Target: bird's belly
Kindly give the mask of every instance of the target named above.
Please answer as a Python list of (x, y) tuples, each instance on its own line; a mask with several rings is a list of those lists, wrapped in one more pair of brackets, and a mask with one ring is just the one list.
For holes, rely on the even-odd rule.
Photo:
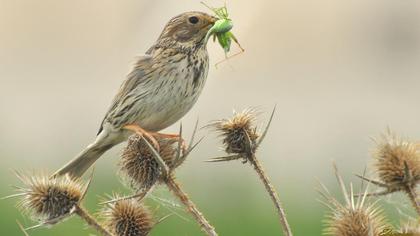
[(146, 116), (142, 115), (137, 118), (136, 123), (140, 125), (143, 128), (148, 131), (158, 131), (166, 128), (175, 123), (183, 117), (194, 105), (198, 98), (198, 94), (187, 97), (176, 96), (169, 99), (161, 99), (150, 105), (149, 109), (151, 112)]
[(126, 124), (137, 124), (147, 131), (156, 132), (166, 128), (175, 123), (185, 115), (193, 106), (196, 102), (204, 86), (208, 71), (208, 64), (207, 55), (203, 55), (204, 60), (197, 60), (192, 67), (187, 59), (171, 65), (171, 67), (163, 72), (158, 70), (154, 73), (156, 77), (152, 77), (145, 83), (135, 89), (130, 97), (124, 101), (128, 105), (120, 107), (120, 113), (125, 113), (120, 117), (124, 117), (116, 126), (122, 126)]

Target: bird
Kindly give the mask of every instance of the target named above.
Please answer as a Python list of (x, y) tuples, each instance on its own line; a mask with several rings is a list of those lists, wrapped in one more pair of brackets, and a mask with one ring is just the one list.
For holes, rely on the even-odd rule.
[(206, 34), (218, 19), (206, 13), (197, 11), (181, 13), (169, 20), (157, 40), (144, 55), (139, 57), (132, 69), (120, 87), (103, 119), (94, 142), (90, 144), (73, 159), (54, 173), (52, 177), (67, 175), (77, 178), (82, 176), (107, 150), (120, 143), (125, 141), (134, 133), (141, 135), (146, 138), (159, 148), (154, 137), (181, 138), (175, 134), (164, 134), (159, 132), (180, 120), (193, 106), (199, 98), (205, 84), (209, 69), (209, 59)]

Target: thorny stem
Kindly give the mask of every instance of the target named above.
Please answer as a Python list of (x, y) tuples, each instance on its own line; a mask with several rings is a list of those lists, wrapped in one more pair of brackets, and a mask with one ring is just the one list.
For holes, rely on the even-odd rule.
[(214, 228), (206, 219), (203, 214), (199, 211), (195, 205), (190, 199), (186, 193), (182, 190), (179, 184), (175, 179), (173, 175), (167, 177), (165, 181), (165, 182), (168, 187), (181, 202), (186, 206), (188, 210), (193, 216), (196, 221), (197, 221), (201, 228), (207, 235), (212, 236), (217, 236), (217, 234)]
[[(367, 193), (366, 196), (381, 196), (389, 194), (398, 191), (402, 191), (406, 193), (411, 202), (419, 217), (420, 217), (420, 202), (419, 197), (416, 191), (415, 186), (412, 186), (413, 180), (408, 168), (407, 164), (405, 163), (406, 168), (405, 179), (409, 179), (406, 182), (401, 184), (400, 188), (392, 188), (392, 186), (378, 181), (372, 180), (363, 176), (357, 175), (355, 175), (363, 180), (364, 180), (380, 187), (384, 187), (386, 189), (384, 190), (379, 192), (371, 193)], [(355, 195), (358, 196), (360, 195)]]
[(78, 205), (76, 205), (75, 212), (79, 217), (83, 219), (86, 223), (97, 231), (101, 234), (105, 236), (115, 236), (111, 233), (100, 224), (96, 221), (96, 219), (91, 216), (84, 208)]
[(261, 164), (258, 160), (255, 155), (251, 155), (253, 156), (249, 159), (255, 170), (258, 174), (265, 187), (271, 198), (278, 212), (280, 220), (280, 224), (282, 225), (282, 229), (285, 235), (288, 236), (292, 236), (291, 228), (290, 227), (287, 220), (285, 212), (281, 204), (280, 200), (276, 191), (272, 185), (271, 182), (268, 177)]
[(406, 192), (416, 211), (419, 216), (420, 216), (420, 204), (416, 190), (411, 186), (408, 183), (405, 189), (405, 193)]

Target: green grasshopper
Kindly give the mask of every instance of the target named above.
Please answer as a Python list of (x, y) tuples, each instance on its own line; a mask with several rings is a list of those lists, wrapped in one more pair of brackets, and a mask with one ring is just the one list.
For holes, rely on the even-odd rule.
[[(233, 27), (233, 21), (229, 17), (227, 10), (226, 3), (224, 7), (216, 8), (209, 6), (203, 2), (200, 2), (205, 6), (214, 12), (219, 19), (214, 24), (212, 28), (211, 27), (206, 36), (206, 42), (213, 34), (213, 42), (217, 37), (218, 42), (224, 50), (225, 54), (225, 59), (217, 63), (216, 62), (216, 66), (226, 60), (231, 58), (244, 52), (244, 50), (237, 39), (231, 31)], [(232, 40), (238, 45), (241, 50), (240, 52), (230, 56), (228, 56), (231, 46)]]

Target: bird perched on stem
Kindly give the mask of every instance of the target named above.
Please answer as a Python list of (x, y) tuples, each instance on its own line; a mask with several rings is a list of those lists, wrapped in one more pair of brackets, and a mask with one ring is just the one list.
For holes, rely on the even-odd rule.
[(186, 12), (171, 19), (164, 28), (156, 43), (147, 51), (145, 56), (140, 57), (120, 88), (103, 120), (95, 141), (86, 148), (72, 160), (56, 172), (52, 177), (68, 174), (74, 177), (79, 177), (103, 154), (112, 147), (126, 140), (131, 134), (136, 133), (146, 139), (158, 149), (160, 149), (154, 137), (169, 138), (181, 138), (174, 134), (163, 134), (157, 132), (175, 123), (189, 111), (197, 100), (203, 88), (208, 73), (209, 61), (206, 46), (207, 42), (206, 35), (208, 31), (218, 19), (205, 13), (199, 12)]

